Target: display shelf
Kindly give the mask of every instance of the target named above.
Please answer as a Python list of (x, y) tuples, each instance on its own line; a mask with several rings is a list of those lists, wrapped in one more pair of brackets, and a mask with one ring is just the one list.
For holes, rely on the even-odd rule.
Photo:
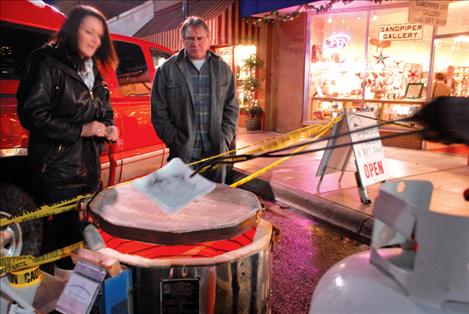
[(382, 120), (395, 120), (409, 117), (419, 110), (425, 103), (423, 100), (413, 100), (375, 99), (365, 99), (345, 98), (323, 97), (312, 97), (311, 102), (312, 108), (318, 108), (315, 111), (311, 110), (312, 113), (310, 118), (313, 120), (322, 120), (334, 117), (344, 112), (344, 108), (352, 112), (356, 112), (371, 111), (375, 112), (376, 117)]
[(460, 66), (455, 69), (454, 76), (455, 79), (457, 84), (456, 87), (455, 96), (458, 96), (469, 97), (469, 66)]

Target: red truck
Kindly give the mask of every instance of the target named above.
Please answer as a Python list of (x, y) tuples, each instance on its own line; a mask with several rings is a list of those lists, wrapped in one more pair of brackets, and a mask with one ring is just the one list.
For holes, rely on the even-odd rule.
[[(28, 192), (29, 188), (26, 159), (28, 152), (28, 132), (21, 126), (16, 111), (16, 93), (23, 68), (27, 57), (32, 50), (46, 42), (54, 32), (58, 30), (66, 17), (54, 8), (40, 1), (0, 1), (0, 174), (0, 218), (37, 207)], [(102, 168), (101, 179), (106, 187), (144, 175), (159, 168), (165, 164), (169, 152), (164, 144), (157, 136), (152, 126), (150, 112), (150, 95), (155, 68), (171, 55), (171, 51), (159, 45), (134, 38), (113, 34), (112, 39), (120, 62), (116, 71), (103, 71), (103, 75), (110, 91), (116, 126), (120, 129), (121, 137), (116, 144), (109, 145), (101, 157)], [(22, 254), (30, 254), (37, 255), (42, 227), (40, 219), (19, 224), (14, 224), (0, 230), (0, 256), (10, 256)]]

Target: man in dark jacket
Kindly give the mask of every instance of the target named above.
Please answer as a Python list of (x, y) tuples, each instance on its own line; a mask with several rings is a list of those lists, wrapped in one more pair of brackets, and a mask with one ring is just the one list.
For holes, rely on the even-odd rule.
[[(181, 34), (184, 41), (184, 48), (170, 58), (161, 66), (157, 69), (153, 85), (151, 102), (152, 110), (152, 122), (158, 135), (170, 149), (169, 159), (180, 157), (184, 162), (189, 163), (211, 156), (226, 152), (235, 135), (239, 112), (239, 108), (236, 99), (236, 93), (234, 76), (228, 65), (217, 55), (209, 50), (210, 44), (208, 25), (200, 17), (190, 17), (182, 23)], [(203, 175), (214, 181), (224, 183), (226, 174), (223, 166)]]

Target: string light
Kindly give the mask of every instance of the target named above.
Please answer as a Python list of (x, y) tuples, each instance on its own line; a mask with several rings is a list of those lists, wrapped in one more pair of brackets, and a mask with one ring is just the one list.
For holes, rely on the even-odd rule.
[[(325, 3), (320, 5), (308, 4), (299, 5), (296, 10), (290, 13), (281, 13), (277, 10), (272, 11), (268, 13), (261, 17), (250, 17), (246, 19), (246, 23), (250, 23), (255, 25), (263, 23), (267, 24), (271, 23), (276, 20), (279, 20), (283, 22), (291, 21), (299, 17), (302, 12), (313, 12), (317, 14), (321, 14), (326, 13), (331, 10), (334, 5), (338, 3), (345, 5), (352, 3), (355, 0), (330, 0)], [(384, 1), (389, 1), (387, 0), (366, 0), (368, 1), (380, 4)]]

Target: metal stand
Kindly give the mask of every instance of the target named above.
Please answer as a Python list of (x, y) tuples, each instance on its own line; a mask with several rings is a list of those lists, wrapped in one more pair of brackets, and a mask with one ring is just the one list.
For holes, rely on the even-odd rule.
[[(361, 178), (358, 171), (355, 172), (355, 176), (357, 183), (357, 185), (361, 202), (361, 203), (366, 204), (371, 204), (371, 200), (368, 198), (368, 194), (366, 188), (363, 184), (361, 180)], [(357, 168), (358, 170), (358, 165)]]
[(350, 157), (352, 153), (352, 149), (351, 147), (348, 151), (346, 159), (343, 165), (341, 170), (341, 174), (339, 178), (339, 185), (341, 184), (345, 171), (350, 159)]
[[(317, 187), (317, 191), (320, 192), (320, 187), (328, 168), (333, 169), (337, 171), (340, 167), (342, 173), (339, 179), (339, 185), (341, 181), (344, 174), (345, 169), (347, 165), (352, 152), (352, 148), (350, 147), (339, 149), (333, 149), (325, 150), (316, 174), (316, 176), (320, 176), (320, 178)], [(336, 138), (332, 138), (327, 141), (326, 147), (332, 146), (347, 142), (351, 142), (350, 137), (343, 137), (340, 139)], [(331, 135), (334, 136), (339, 133), (344, 132), (349, 129), (344, 128), (344, 122), (342, 121), (339, 123), (334, 125)], [(343, 156), (347, 156), (344, 161)], [(344, 150), (348, 151), (345, 154)], [(330, 165), (332, 162), (332, 168)]]

